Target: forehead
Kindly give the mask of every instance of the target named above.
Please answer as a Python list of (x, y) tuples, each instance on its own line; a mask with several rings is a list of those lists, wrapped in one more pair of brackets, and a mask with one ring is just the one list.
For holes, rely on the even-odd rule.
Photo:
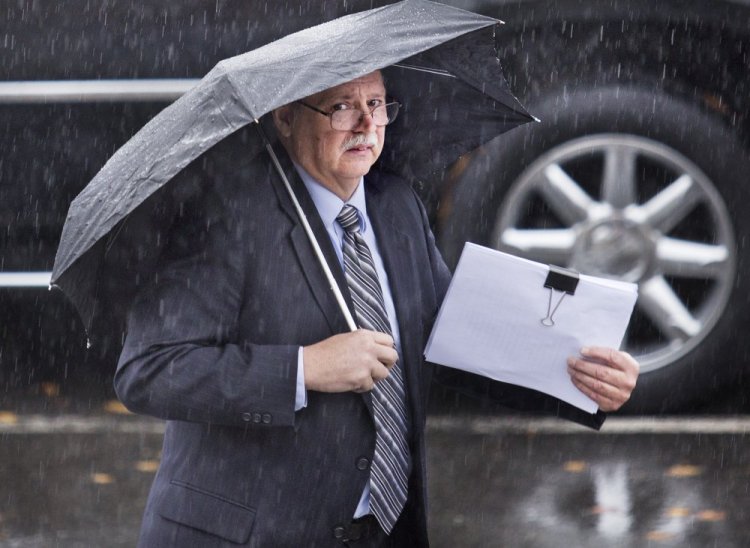
[(323, 91), (310, 97), (310, 99), (320, 102), (336, 99), (348, 99), (358, 97), (363, 94), (368, 97), (385, 95), (385, 89), (381, 72), (377, 71), (366, 75)]

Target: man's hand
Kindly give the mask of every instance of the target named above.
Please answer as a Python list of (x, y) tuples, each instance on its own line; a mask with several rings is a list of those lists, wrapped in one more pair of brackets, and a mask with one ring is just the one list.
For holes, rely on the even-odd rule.
[(638, 362), (627, 353), (609, 348), (595, 347), (583, 347), (581, 351), (581, 357), (568, 357), (568, 371), (575, 386), (590, 398), (596, 402), (601, 410), (606, 412), (615, 411), (628, 401), (632, 392), (635, 387), (640, 367)]
[(394, 342), (391, 336), (383, 333), (360, 329), (353, 332), (337, 335), (303, 348), (305, 387), (309, 390), (328, 392), (344, 392), (348, 391), (363, 392), (372, 390), (374, 383), (387, 377), (390, 369), (399, 358), (394, 346)]

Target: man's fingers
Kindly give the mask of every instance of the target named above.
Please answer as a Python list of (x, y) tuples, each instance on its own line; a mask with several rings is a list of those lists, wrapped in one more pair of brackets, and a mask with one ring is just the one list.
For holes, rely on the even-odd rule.
[(379, 362), (389, 369), (394, 366), (398, 359), (398, 354), (393, 347), (382, 346), (378, 348), (377, 358)]
[(583, 380), (577, 377), (571, 377), (572, 382), (579, 390), (596, 403), (600, 410), (607, 412), (619, 409), (629, 398), (629, 393), (625, 394), (618, 391), (613, 387), (602, 384), (595, 380), (590, 378)]
[(398, 354), (394, 347), (393, 339), (389, 334), (360, 329), (353, 332), (335, 335), (317, 343), (304, 347), (305, 386), (309, 389), (325, 392), (342, 392), (346, 391), (365, 392), (372, 390), (375, 383), (387, 377), (390, 369), (398, 360)]
[(374, 377), (370, 376), (361, 380), (353, 390), (354, 392), (358, 393), (362, 393), (371, 391), (374, 387), (376, 380)]
[[(590, 375), (573, 368), (568, 368), (572, 379), (596, 392), (607, 396), (611, 396), (620, 390), (619, 379), (614, 379), (605, 374), (600, 372), (598, 375)], [(604, 378), (609, 377), (609, 381)], [(602, 368), (605, 366), (600, 366), (598, 367)]]
[(395, 344), (393, 338), (389, 335), (385, 333), (365, 330), (359, 330), (369, 336), (376, 345), (374, 348), (374, 357), (385, 366), (389, 368), (393, 366), (398, 360), (398, 354), (395, 348)]
[(579, 359), (573, 358), (569, 358), (568, 363), (568, 371), (571, 377), (579, 380), (596, 391), (607, 394), (613, 391), (630, 393), (635, 387), (637, 378), (637, 374), (628, 373), (608, 366)]
[(599, 405), (600, 409), (607, 411), (616, 410), (627, 402), (636, 384), (639, 370), (639, 363), (627, 353), (608, 348), (594, 347), (581, 349), (581, 357), (569, 357), (568, 362), (568, 371), (575, 386)]
[(371, 369), (371, 376), (374, 382), (380, 381), (384, 379), (389, 375), (390, 371), (389, 367), (379, 363)]
[(395, 345), (394, 340), (391, 335), (385, 333), (374, 331), (368, 331), (364, 330), (369, 333), (372, 334), (373, 340), (377, 343), (381, 345), (392, 347)]
[(599, 382), (613, 386), (617, 386), (623, 381), (624, 373), (617, 369), (598, 363), (591, 362), (578, 358), (568, 358), (569, 373), (582, 378), (586, 377)]
[(616, 369), (627, 371), (635, 369), (637, 372), (638, 366), (638, 362), (629, 354), (625, 352), (616, 350), (612, 348), (600, 347), (590, 347), (583, 347), (580, 354), (587, 359), (592, 361), (596, 361), (604, 364)]

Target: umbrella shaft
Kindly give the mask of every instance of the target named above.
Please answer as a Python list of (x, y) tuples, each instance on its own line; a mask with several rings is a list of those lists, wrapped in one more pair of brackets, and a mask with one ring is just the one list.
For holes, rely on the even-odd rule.
[(324, 272), (335, 297), (351, 331), (356, 331), (358, 327), (348, 307), (341, 291), (325, 258), (317, 240), (302, 208), (267, 137), (260, 123), (256, 118), (254, 121), (266, 149), (269, 154), (274, 165), (281, 178), (290, 197), (317, 258)]

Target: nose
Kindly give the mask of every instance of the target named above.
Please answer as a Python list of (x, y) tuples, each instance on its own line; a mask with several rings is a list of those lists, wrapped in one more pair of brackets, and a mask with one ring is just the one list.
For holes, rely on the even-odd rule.
[(361, 114), (358, 126), (355, 129), (365, 133), (374, 131), (376, 127), (373, 115), (369, 111), (365, 110), (360, 110)]

